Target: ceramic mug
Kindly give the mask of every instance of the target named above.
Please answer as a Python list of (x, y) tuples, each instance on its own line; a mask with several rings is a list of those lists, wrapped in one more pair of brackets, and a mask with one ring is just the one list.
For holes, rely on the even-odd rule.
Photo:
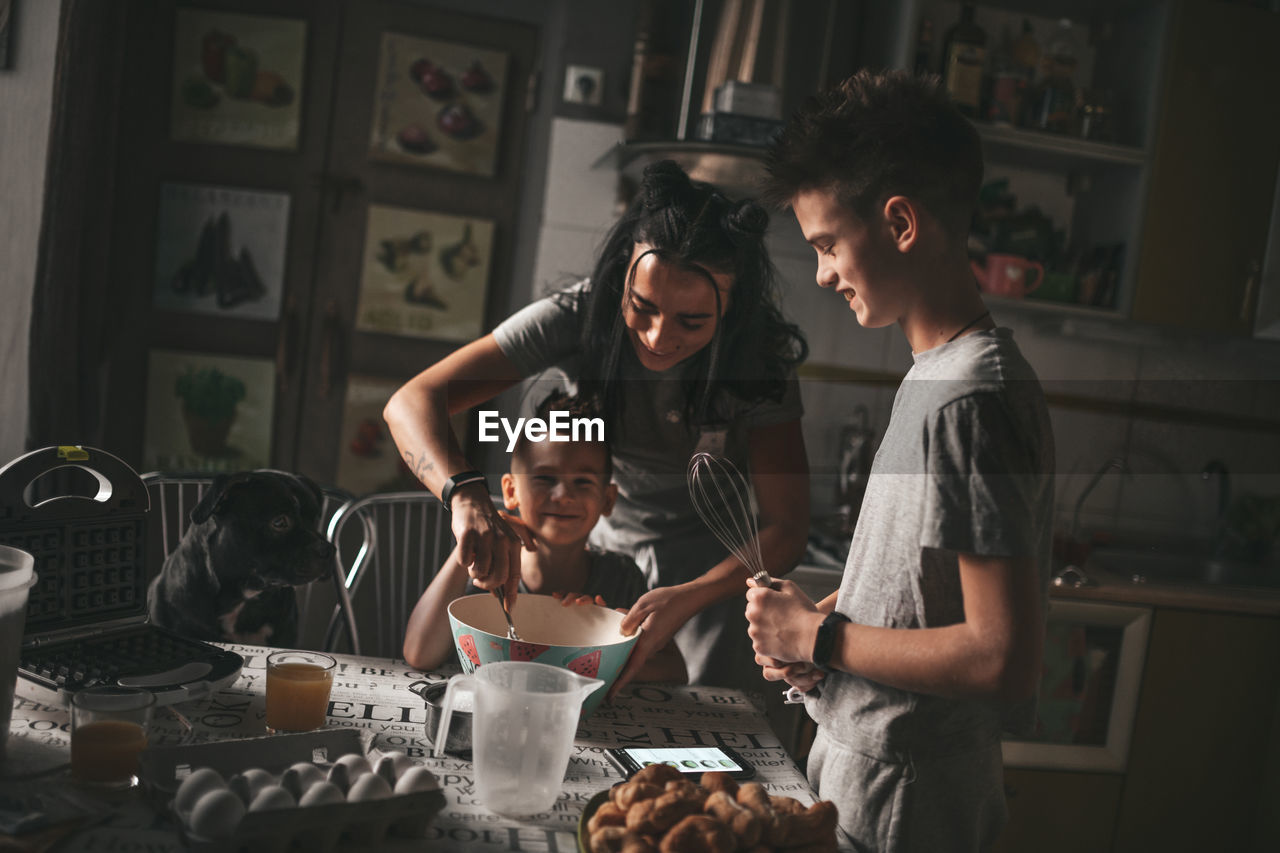
[[(1013, 298), (1022, 298), (1040, 286), (1044, 279), (1044, 268), (1041, 263), (1018, 256), (992, 253), (987, 256), (985, 269), (972, 260), (970, 265), (984, 293)], [(1035, 270), (1034, 282), (1028, 283), (1028, 272)]]

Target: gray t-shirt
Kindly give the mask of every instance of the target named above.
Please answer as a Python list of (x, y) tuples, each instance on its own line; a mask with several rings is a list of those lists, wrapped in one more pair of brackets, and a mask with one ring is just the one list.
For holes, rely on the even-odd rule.
[[(1011, 330), (1001, 328), (971, 335), (917, 355), (896, 396), (888, 429), (876, 454), (835, 607), (855, 623), (894, 628), (940, 627), (965, 621), (957, 554), (1034, 558), (1039, 582), (1047, 599), (1053, 495), (1054, 451), (1052, 431), (1040, 383), (1013, 341)], [(928, 755), (997, 739), (1001, 730), (1027, 732), (1034, 721), (1035, 700), (1012, 707), (974, 699), (953, 699), (908, 692), (845, 673), (833, 672), (821, 684), (819, 698), (806, 700), (810, 715), (839, 743), (876, 754)]]
[[(601, 596), (608, 607), (629, 609), (647, 590), (645, 577), (632, 558), (624, 554), (588, 547), (588, 577), (582, 589), (577, 591), (592, 596)], [(464, 594), (484, 593), (469, 580)], [(522, 581), (519, 588), (521, 592), (529, 592)]]
[[(704, 450), (728, 457), (742, 471), (747, 473), (747, 433), (751, 429), (799, 419), (803, 413), (795, 372), (790, 373), (781, 401), (745, 402), (726, 392), (718, 400), (723, 422), (707, 425), (688, 424), (685, 414), (685, 383), (690, 360), (662, 373), (645, 370), (630, 346), (623, 345), (620, 367), (624, 413), (620, 423), (605, 424), (613, 450), (614, 478), (619, 492), (614, 512), (598, 524), (591, 541), (605, 548), (634, 554), (641, 545), (684, 538), (711, 539), (711, 535), (692, 507), (686, 482), (688, 462), (695, 451)], [(557, 368), (574, 384), (581, 367), (579, 295), (588, 283), (582, 282), (564, 291), (533, 303), (501, 323), (493, 333), (500, 350), (527, 377)], [(651, 586), (685, 582), (704, 573), (711, 565), (656, 566), (657, 576), (650, 575)]]

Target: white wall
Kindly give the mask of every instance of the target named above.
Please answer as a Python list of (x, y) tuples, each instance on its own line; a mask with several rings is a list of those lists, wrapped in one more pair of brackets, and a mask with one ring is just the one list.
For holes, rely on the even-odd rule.
[(27, 412), (29, 325), (43, 202), (46, 156), (51, 110), (55, 58), (61, 0), (38, 0), (17, 4), (12, 44), (13, 70), (0, 71), (0, 299), (3, 303), (0, 317), (0, 463), (23, 452)]

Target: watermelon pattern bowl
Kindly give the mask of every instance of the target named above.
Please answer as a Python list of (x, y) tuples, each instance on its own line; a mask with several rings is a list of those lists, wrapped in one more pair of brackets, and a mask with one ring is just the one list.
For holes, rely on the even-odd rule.
[(522, 640), (507, 640), (505, 619), (498, 599), (493, 594), (477, 594), (460, 597), (449, 604), (448, 613), (455, 646), (463, 671), (470, 673), (483, 664), (500, 661), (533, 661), (565, 668), (587, 677), (598, 678), (605, 682), (584, 701), (581, 719), (588, 718), (600, 704), (625, 664), (639, 635), (623, 636), (619, 629), (624, 615), (612, 609), (590, 604), (564, 606), (552, 596), (523, 593), (518, 596), (511, 615), (517, 632)]

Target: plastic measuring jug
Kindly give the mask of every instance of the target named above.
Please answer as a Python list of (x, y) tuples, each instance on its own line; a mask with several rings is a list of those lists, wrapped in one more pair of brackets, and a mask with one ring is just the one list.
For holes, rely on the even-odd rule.
[(18, 670), (19, 656), (23, 638), (29, 589), (37, 582), (33, 555), (16, 548), (0, 545), (0, 732), (0, 759), (3, 758), (8, 734)]
[(458, 694), (465, 692), (473, 693), (473, 720), (472, 743), (478, 801), (493, 812), (507, 816), (526, 816), (548, 810), (558, 798), (572, 749), (582, 703), (604, 681), (579, 675), (567, 669), (534, 662), (489, 662), (470, 674), (453, 675), (445, 692), (439, 724), (434, 741), (433, 755), (441, 756)]

